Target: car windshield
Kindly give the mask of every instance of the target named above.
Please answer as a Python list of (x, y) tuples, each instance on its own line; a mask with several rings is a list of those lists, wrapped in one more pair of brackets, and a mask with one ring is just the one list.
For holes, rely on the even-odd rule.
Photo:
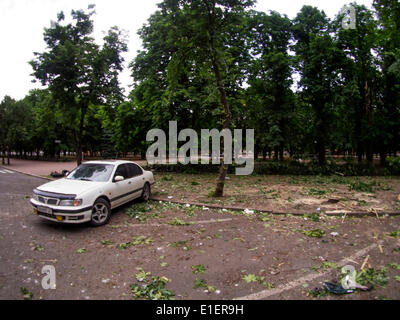
[(114, 165), (108, 164), (81, 164), (68, 175), (67, 179), (77, 180), (90, 181), (100, 182), (104, 182), (108, 181), (113, 171)]

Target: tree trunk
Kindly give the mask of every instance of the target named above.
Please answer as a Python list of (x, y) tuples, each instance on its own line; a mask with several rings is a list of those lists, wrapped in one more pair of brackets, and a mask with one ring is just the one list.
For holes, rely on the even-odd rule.
[[(211, 8), (208, 1), (203, 0), (203, 4), (206, 6), (209, 22), (209, 29), (210, 33), (209, 44), (213, 70), (217, 84), (218, 89), (220, 93), (220, 100), (222, 105), (224, 109), (225, 117), (223, 127), (223, 129), (230, 129), (231, 121), (231, 113), (222, 79), (218, 62), (218, 58), (217, 51), (215, 47), (215, 2)], [(220, 165), (219, 175), (217, 185), (214, 193), (214, 197), (222, 197), (224, 188), (226, 175), (228, 170), (228, 165), (224, 164), (225, 160)], [(223, 140), (222, 149), (223, 153), (225, 149), (225, 141)]]
[(87, 108), (86, 106), (82, 106), (81, 109), (81, 114), (79, 128), (79, 130), (76, 141), (77, 148), (76, 146), (77, 156), (77, 165), (79, 166), (82, 162), (82, 141), (84, 125), (84, 121), (86, 113)]
[[(213, 67), (218, 87), (221, 97), (221, 102), (224, 108), (225, 116), (224, 124), (222, 129), (230, 129), (231, 119), (231, 114), (229, 105), (227, 100), (225, 88), (224, 88), (219, 68), (216, 58), (214, 54), (213, 61)], [(228, 165), (224, 164), (225, 160), (220, 165), (219, 175), (217, 185), (214, 193), (214, 197), (222, 197), (224, 188), (226, 175), (228, 170)], [(224, 153), (225, 150), (225, 141), (223, 140), (222, 149)]]

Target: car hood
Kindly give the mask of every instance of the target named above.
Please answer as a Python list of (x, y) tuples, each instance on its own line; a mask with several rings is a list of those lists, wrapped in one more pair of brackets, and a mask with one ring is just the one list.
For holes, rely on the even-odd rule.
[(66, 194), (73, 194), (78, 195), (91, 190), (105, 183), (103, 182), (99, 182), (87, 181), (67, 179), (63, 178), (58, 180), (47, 183), (36, 188), (37, 190), (41, 191), (57, 193)]

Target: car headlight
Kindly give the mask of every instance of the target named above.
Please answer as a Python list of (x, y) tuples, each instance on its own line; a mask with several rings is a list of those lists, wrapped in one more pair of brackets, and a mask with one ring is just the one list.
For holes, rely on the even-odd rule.
[(36, 193), (32, 193), (32, 199), (36, 200), (34, 201), (39, 201), (38, 196)]
[(73, 200), (61, 200), (59, 204), (59, 206), (80, 206), (82, 203), (82, 199), (75, 199)]

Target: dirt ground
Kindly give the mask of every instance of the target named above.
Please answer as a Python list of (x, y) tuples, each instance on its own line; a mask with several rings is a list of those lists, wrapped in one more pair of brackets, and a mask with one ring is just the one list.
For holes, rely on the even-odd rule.
[(216, 181), (216, 176), (209, 174), (168, 174), (156, 173), (156, 186), (154, 190), (154, 195), (167, 199), (194, 201), (194, 202), (232, 206), (277, 212), (291, 213), (302, 212), (314, 212), (317, 208), (327, 213), (366, 212), (400, 212), (400, 177), (352, 177), (330, 176), (241, 176), (229, 175), (224, 190), (225, 196), (221, 199), (212, 198), (212, 193), (215, 189)]
[[(161, 298), (170, 297), (176, 299), (307, 299), (400, 299), (400, 217), (334, 217), (316, 213), (303, 216), (284, 215), (280, 216), (250, 211), (232, 211), (154, 201), (147, 203), (134, 202), (114, 211), (110, 224), (99, 228), (92, 228), (86, 225), (75, 226), (52, 223), (33, 215), (27, 197), (32, 187), (44, 183), (40, 179), (26, 178), (21, 176), (21, 185), (13, 189), (10, 183), (3, 185), (8, 190), (0, 195), (0, 200), (4, 204), (0, 210), (0, 299), (7, 299), (135, 299), (131, 286), (143, 288), (143, 284), (156, 285), (153, 276), (159, 276), (163, 284), (155, 292), (161, 293)], [(364, 292), (360, 291), (345, 295), (328, 294), (314, 288), (321, 288), (324, 281), (338, 280), (342, 265), (352, 265), (358, 273), (363, 269), (375, 286), (372, 290)], [(212, 177), (203, 192), (199, 185), (192, 185), (191, 181), (202, 181), (203, 177), (194, 176), (186, 177), (187, 183), (164, 180), (158, 176), (155, 191), (172, 185), (167, 194), (177, 198), (196, 187), (199, 195), (211, 201), (206, 195), (212, 183)], [(40, 284), (44, 276), (41, 272), (43, 265), (54, 265), (56, 272), (56, 290), (44, 290)], [(263, 183), (254, 178), (254, 189), (278, 188), (279, 179)], [(226, 191), (240, 193), (246, 185), (237, 186), (229, 183)], [(398, 190), (394, 180), (382, 180), (391, 188)], [(303, 187), (295, 185), (302, 193), (312, 186), (307, 184)], [(321, 189), (329, 189), (332, 185), (322, 185)], [(285, 199), (283, 186), (279, 192)], [(257, 200), (263, 198), (255, 192)], [(12, 181), (18, 181), (15, 173)]]

